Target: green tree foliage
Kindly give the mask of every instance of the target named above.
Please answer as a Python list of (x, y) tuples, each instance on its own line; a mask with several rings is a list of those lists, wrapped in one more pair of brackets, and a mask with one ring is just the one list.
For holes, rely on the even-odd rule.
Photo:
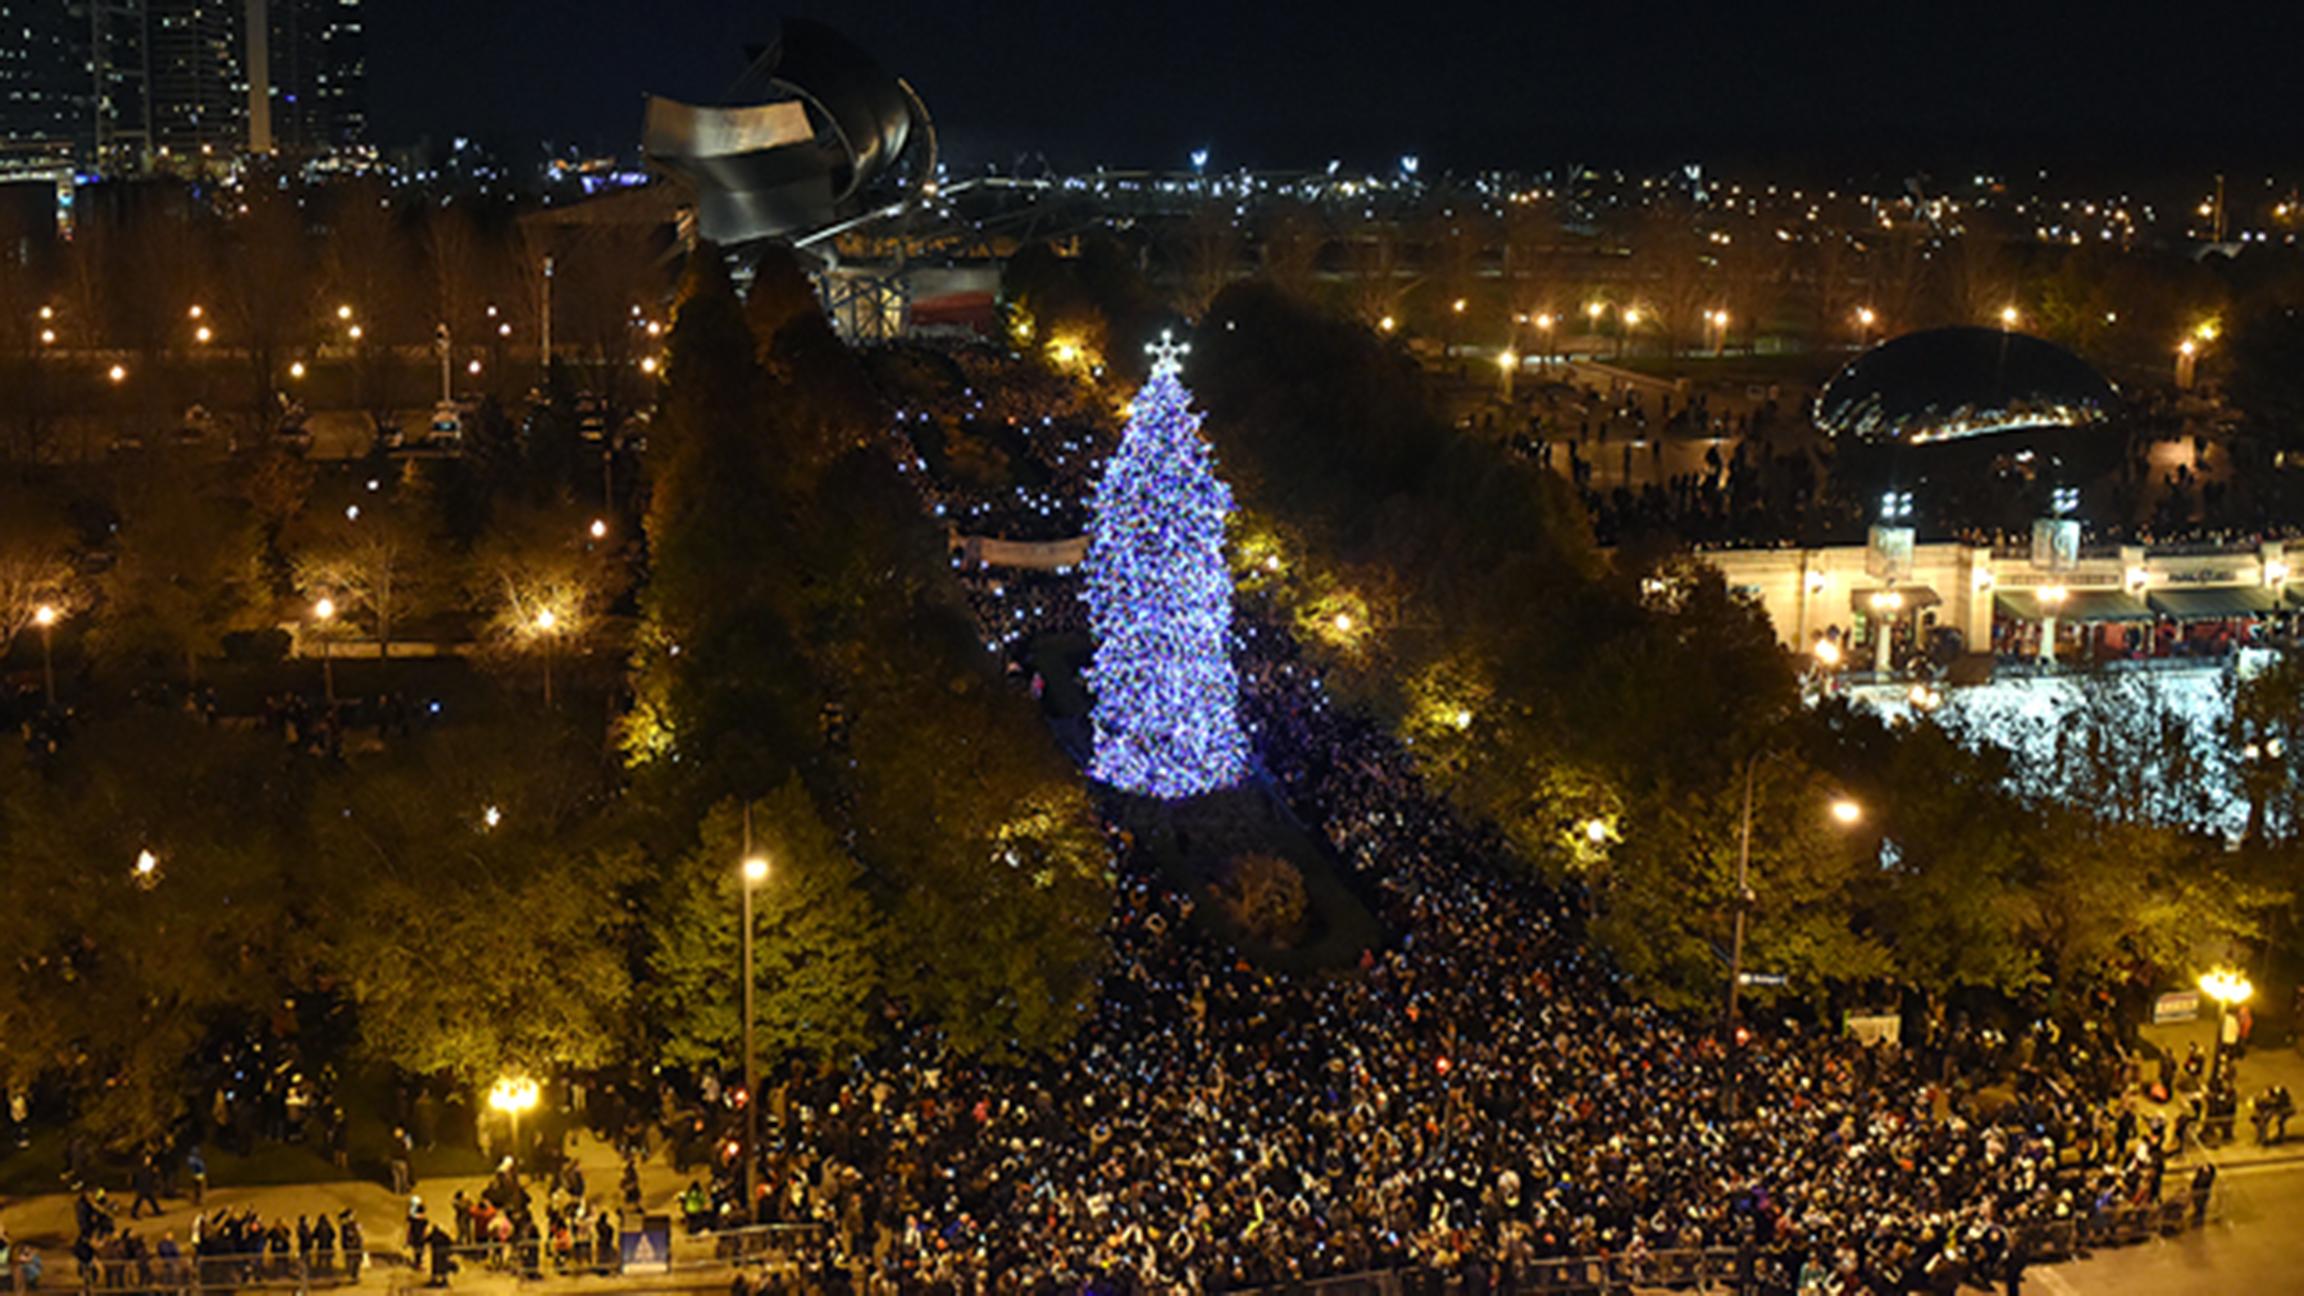
[(1076, 777), (1025, 701), (1004, 690), (947, 568), (941, 539), (880, 439), (881, 418), (854, 360), (832, 337), (790, 268), (770, 259), (751, 307), (739, 307), (713, 253), (691, 265), (672, 331), (670, 373), (657, 436), (649, 530), (654, 565), (633, 672), (637, 706), (625, 742), (675, 821), (690, 807), (787, 786), (794, 776), (864, 871), (866, 892), (891, 932), (883, 975), (890, 993), (940, 1024), (962, 1049), (1010, 1056), (1065, 1039), (1092, 1005), (1109, 894), (1100, 841)]
[(2232, 405), (2241, 413), (2247, 433), (2268, 449), (2294, 452), (2304, 448), (2304, 310), (2289, 305), (2262, 309), (2242, 319), (2230, 335), (2227, 388)]
[[(1725, 956), (1731, 947), (1743, 807), (1741, 778), (1649, 798), (1624, 828), (1624, 843), (1592, 877), (1601, 912), (1594, 925), (1644, 991), (1663, 1002), (1687, 1008), (1718, 1004), (1727, 989)], [(1873, 839), (1831, 822), (1826, 809), (1836, 793), (1833, 782), (1794, 757), (1760, 762), (1754, 780), (1750, 881), (1753, 896), (1747, 926), (1745, 966), (1749, 971), (1784, 975), (1789, 993), (1817, 995), (1833, 984), (1883, 975), (1889, 968), (1888, 951), (1856, 920), (1859, 906), (1871, 884)]]
[[(117, 1147), (164, 1137), (192, 1091), (187, 1062), (218, 1021), (275, 1006), (314, 960), (314, 934), (303, 922), (308, 885), (297, 835), (308, 787), (297, 769), (282, 767), (270, 741), (203, 726), (180, 712), (140, 711), (90, 724), (48, 765), (35, 765), (16, 743), (0, 747), (0, 858), (6, 861), (8, 903), (0, 906), (0, 938), (10, 953), (0, 968), (0, 1082), (22, 1087), (44, 1077), (61, 1080), (76, 1100), (83, 1124)], [(146, 874), (135, 866), (144, 851), (156, 862)]]
[[(861, 870), (822, 821), (805, 787), (792, 778), (752, 809), (752, 851), (770, 861), (768, 878), (754, 887), (756, 1041), (764, 1062), (786, 1054), (833, 1060), (867, 1048), (882, 984), (883, 924), (863, 888)], [(660, 906), (651, 923), (646, 992), (650, 1020), (661, 1033), (661, 1057), (671, 1064), (692, 1065), (735, 1057), (740, 1049), (741, 887), (745, 844), (744, 807), (731, 799), (715, 806), (700, 826), (696, 848), (663, 871)]]
[(669, 332), (666, 392), (651, 436), (649, 509), (646, 524), (652, 564), (634, 656), (635, 707), (624, 728), (623, 747), (638, 764), (678, 758), (697, 779), (710, 779), (702, 804), (736, 790), (757, 791), (780, 783), (814, 723), (814, 710), (789, 668), (798, 650), (775, 608), (789, 596), (777, 587), (790, 581), (790, 521), (769, 466), (770, 449), (760, 427), (762, 382), (756, 343), (717, 251), (706, 246), (691, 258)]
[(330, 781), (313, 799), (312, 838), (321, 876), (313, 889), (333, 902), (321, 919), (331, 972), (351, 987), (365, 1047), (377, 1057), (415, 1073), (448, 1073), (472, 1082), (509, 1070), (601, 1066), (621, 1056), (637, 1035), (627, 1012), (632, 987), (623, 948), (630, 920), (623, 895), (641, 867), (636, 856), (614, 843), (599, 816), (607, 788), (576, 734), (528, 725), (452, 731), (396, 751), (357, 774)]

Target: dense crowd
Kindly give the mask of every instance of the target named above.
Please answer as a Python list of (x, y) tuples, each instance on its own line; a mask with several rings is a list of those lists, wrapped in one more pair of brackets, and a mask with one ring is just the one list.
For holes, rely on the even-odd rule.
[[(930, 1032), (906, 1032), (877, 1056), (829, 1076), (798, 1070), (768, 1087), (760, 1217), (822, 1224), (830, 1252), (904, 1290), (1225, 1290), (1403, 1265), (1495, 1278), (1545, 1258), (1738, 1247), (1758, 1280), (1787, 1291), (1903, 1293), (2022, 1267), (2030, 1228), (2160, 1197), (2167, 1131), (2115, 1108), (2127, 1068), (2110, 1036), (2043, 1022), (2013, 1038), (1953, 1023), (1900, 1050), (1789, 1028), (1760, 1034), (1734, 1059), (1713, 1028), (1645, 1005), (1579, 937), (1570, 905), (1516, 873), (1490, 838), (1467, 828), (1421, 790), (1401, 751), (1369, 724), (1329, 706), (1280, 631), (1252, 633), (1243, 661), (1247, 707), (1271, 784), (1333, 847), (1392, 935), (1351, 969), (1308, 978), (1271, 975), (1200, 933), (1193, 897), (1171, 888), (1121, 828), (1110, 828), (1122, 875), (1105, 993), (1094, 1022), (1057, 1063), (1018, 1070), (954, 1062)], [(741, 1218), (735, 1164), (721, 1158), (717, 1209), (691, 1214), (700, 1222)], [(1993, 1109), (1963, 1099), (1990, 1082), (2003, 1096)]]

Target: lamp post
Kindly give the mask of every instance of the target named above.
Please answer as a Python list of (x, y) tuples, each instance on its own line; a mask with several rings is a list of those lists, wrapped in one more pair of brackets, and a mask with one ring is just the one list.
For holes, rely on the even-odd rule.
[[(1754, 895), (1750, 887), (1749, 873), (1757, 770), (1764, 761), (1777, 753), (1763, 748), (1748, 758), (1745, 771), (1736, 884), (1736, 904), (1731, 948), (1727, 1005), (1727, 1039), (1732, 1065), (1740, 1066), (1741, 1050), (1740, 1040), (1741, 988), (1744, 976), (1743, 957), (1748, 912)], [(1842, 827), (1851, 827), (1863, 819), (1862, 805), (1844, 796), (1830, 803), (1831, 818)], [(1732, 1075), (1729, 1093), (1730, 1113), (1736, 1113), (1740, 1096), (1740, 1076)]]
[(552, 670), (553, 666), (553, 641), (558, 622), (556, 614), (549, 608), (538, 610), (533, 622), (534, 628), (543, 641), (543, 701), (546, 708), (551, 709), (553, 705)]
[(1502, 351), (1497, 358), (1500, 374), (1501, 399), (1508, 404), (1512, 401), (1514, 377), (1520, 361), (1519, 356), (1509, 348)]
[(2215, 969), (2201, 975), (2198, 980), (2199, 988), (2218, 1004), (2217, 1029), (2211, 1059), (2209, 1090), (2214, 1093), (2221, 1077), (2229, 1010), (2247, 1002), (2253, 993), (2253, 984), (2244, 974), (2227, 969)]
[(759, 1095), (754, 1030), (754, 891), (769, 875), (769, 862), (765, 856), (754, 853), (751, 840), (750, 805), (745, 806), (745, 844), (741, 870), (742, 920), (742, 1045), (745, 1091), (745, 1136), (742, 1179), (747, 1223), (756, 1222), (757, 1203), (755, 1194)]
[(501, 1078), (494, 1083), (488, 1096), (489, 1107), (508, 1116), (512, 1165), (516, 1175), (520, 1150), (519, 1129), (521, 1114), (538, 1106), (541, 1090), (536, 1080), (525, 1076)]
[(55, 688), (53, 672), (51, 643), (52, 629), (58, 618), (57, 608), (48, 604), (41, 604), (34, 609), (33, 620), (40, 633), (43, 665), (43, 680), (46, 705), (52, 709), (55, 705)]
[(333, 686), (332, 665), (332, 642), (327, 630), (336, 612), (336, 606), (331, 598), (324, 596), (316, 601), (313, 607), (314, 617), (319, 624), (323, 656), (324, 697), (332, 712), (336, 705), (336, 694)]

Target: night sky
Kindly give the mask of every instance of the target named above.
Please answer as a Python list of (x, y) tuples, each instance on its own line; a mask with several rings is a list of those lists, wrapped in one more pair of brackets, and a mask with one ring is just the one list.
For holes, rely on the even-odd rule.
[(718, 102), (742, 66), (740, 50), (788, 13), (829, 21), (916, 85), (944, 131), (947, 155), (963, 167), (1039, 151), (1057, 163), (1179, 166), (1191, 146), (1211, 145), (1216, 166), (1382, 165), (1407, 150), (1437, 165), (1537, 168), (1561, 163), (1808, 158), (1840, 164), (2005, 166), (2044, 162), (2192, 167), (2304, 157), (2304, 108), (2296, 93), (2300, 21), (2283, 5), (1992, 4), (1682, 5), (1511, 3), (1310, 4), (1262, 0), (885, 3), (875, 0), (379, 0), (369, 6), (371, 101), (377, 137), (388, 144), (465, 134), (505, 142), (544, 139), (632, 151), (644, 90)]

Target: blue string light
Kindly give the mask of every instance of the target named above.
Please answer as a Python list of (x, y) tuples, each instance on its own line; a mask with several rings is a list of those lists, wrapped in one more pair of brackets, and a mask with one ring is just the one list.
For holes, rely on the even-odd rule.
[(1093, 777), (1120, 789), (1166, 799), (1185, 797), (1235, 783), (1247, 767), (1247, 745), (1237, 717), (1237, 680), (1228, 652), (1232, 589), (1223, 549), (1231, 492), (1216, 476), (1179, 373), (1183, 347), (1163, 335), (1150, 376), (1132, 406), (1130, 421), (1094, 492), (1086, 565), (1090, 624), (1095, 646), (1090, 680), (1095, 693)]

